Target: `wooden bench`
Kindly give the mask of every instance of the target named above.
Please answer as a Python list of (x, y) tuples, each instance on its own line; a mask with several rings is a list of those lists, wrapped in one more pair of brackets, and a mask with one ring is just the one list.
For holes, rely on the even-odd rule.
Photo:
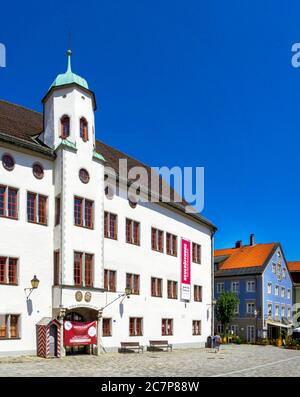
[(137, 351), (139, 354), (141, 350), (142, 354), (143, 352), (144, 347), (138, 342), (121, 342), (121, 349), (119, 349), (119, 352), (124, 352)]
[(152, 340), (150, 341), (149, 342), (149, 346), (148, 350), (153, 351), (160, 351), (164, 349), (167, 349), (167, 351), (172, 351), (173, 346), (171, 345), (173, 344), (169, 344), (167, 340)]

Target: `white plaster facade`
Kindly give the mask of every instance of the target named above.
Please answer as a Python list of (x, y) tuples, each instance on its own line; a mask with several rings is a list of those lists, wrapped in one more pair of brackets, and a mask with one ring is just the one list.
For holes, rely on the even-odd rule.
[[(211, 302), (212, 298), (212, 243), (214, 227), (169, 206), (156, 203), (141, 203), (132, 209), (126, 198), (116, 194), (112, 199), (105, 198), (104, 189), (104, 177), (105, 163), (94, 157), (95, 140), (94, 131), (94, 97), (92, 93), (76, 84), (51, 89), (44, 101), (44, 131), (39, 138), (56, 153), (53, 158), (12, 143), (0, 142), (0, 160), (4, 153), (11, 154), (15, 161), (14, 171), (7, 171), (0, 163), (0, 185), (18, 188), (18, 220), (0, 217), (0, 256), (18, 257), (17, 285), (0, 285), (0, 315), (19, 314), (19, 339), (0, 338), (0, 354), (36, 354), (36, 324), (42, 317), (62, 316), (65, 311), (80, 310), (96, 314), (125, 291), (126, 273), (140, 274), (140, 294), (117, 300), (103, 310), (103, 317), (112, 320), (112, 336), (102, 337), (101, 320), (99, 320), (98, 334), (100, 343), (106, 350), (117, 349), (122, 341), (137, 341), (146, 346), (151, 339), (159, 340), (166, 339), (175, 346), (203, 346), (211, 332), (212, 326)], [(181, 267), (180, 238), (185, 238), (201, 245), (201, 264), (191, 263), (191, 283), (202, 286), (202, 302), (195, 302), (192, 293), (190, 302), (180, 300), (180, 283)], [(94, 255), (92, 288), (74, 288), (74, 250)], [(26, 196), (28, 191), (39, 193), (48, 197), (47, 208), (47, 226), (27, 222)], [(74, 225), (74, 195), (94, 201), (94, 226), (92, 230)], [(151, 226), (177, 235), (178, 255), (174, 257), (166, 254), (166, 242), (164, 238), (164, 254), (151, 250)], [(118, 240), (104, 239), (103, 218), (104, 210), (118, 215)], [(125, 224), (126, 217), (140, 222), (140, 247), (126, 243)], [(68, 115), (71, 121), (69, 140), (76, 148), (63, 144), (60, 135), (60, 117)], [(104, 269), (115, 270), (117, 275), (117, 292), (104, 292)], [(143, 336), (129, 337), (129, 317), (143, 317)], [(163, 278), (163, 297), (151, 297), (151, 277)], [(60, 286), (54, 286), (53, 254), (56, 249), (60, 251)], [(79, 137), (79, 120), (83, 116), (89, 123), (89, 139), (86, 143)], [(178, 299), (167, 299), (167, 280), (178, 281)], [(173, 319), (173, 336), (162, 336), (162, 318)], [(33, 275), (37, 275), (40, 284), (27, 301), (24, 290), (29, 287)], [(59, 225), (54, 226), (55, 210), (55, 200), (57, 196), (61, 196), (61, 213)], [(33, 175), (32, 164), (38, 161), (45, 170), (43, 179), (38, 179)], [(80, 168), (88, 170), (90, 177), (89, 183), (83, 185), (78, 176)], [(84, 296), (87, 291), (91, 293), (91, 301), (87, 303), (84, 299), (79, 303), (74, 296), (79, 289)], [(192, 335), (192, 320), (201, 320), (201, 335)]]

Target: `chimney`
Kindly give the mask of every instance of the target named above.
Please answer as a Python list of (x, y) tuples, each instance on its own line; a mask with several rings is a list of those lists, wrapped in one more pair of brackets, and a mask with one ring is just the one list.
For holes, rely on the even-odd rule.
[(242, 240), (238, 240), (237, 242), (236, 240), (235, 248), (241, 248), (242, 246)]
[(253, 246), (255, 243), (254, 234), (251, 234), (250, 237), (250, 246)]

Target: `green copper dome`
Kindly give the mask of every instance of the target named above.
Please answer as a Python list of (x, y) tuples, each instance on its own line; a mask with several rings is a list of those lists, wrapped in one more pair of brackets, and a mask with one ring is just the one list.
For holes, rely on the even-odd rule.
[(72, 72), (71, 67), (71, 54), (72, 54), (71, 50), (67, 50), (68, 61), (68, 65), (67, 70), (64, 74), (59, 74), (54, 81), (50, 87), (50, 89), (54, 87), (57, 87), (69, 84), (75, 83), (84, 88), (87, 89), (89, 88), (88, 85), (87, 81), (83, 78), (79, 76)]

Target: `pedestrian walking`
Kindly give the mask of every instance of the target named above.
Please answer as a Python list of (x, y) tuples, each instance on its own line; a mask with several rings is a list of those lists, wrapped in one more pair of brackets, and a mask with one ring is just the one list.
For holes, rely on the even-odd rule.
[(214, 341), (215, 353), (219, 352), (220, 349), (221, 339), (220, 335), (216, 334), (214, 336)]

